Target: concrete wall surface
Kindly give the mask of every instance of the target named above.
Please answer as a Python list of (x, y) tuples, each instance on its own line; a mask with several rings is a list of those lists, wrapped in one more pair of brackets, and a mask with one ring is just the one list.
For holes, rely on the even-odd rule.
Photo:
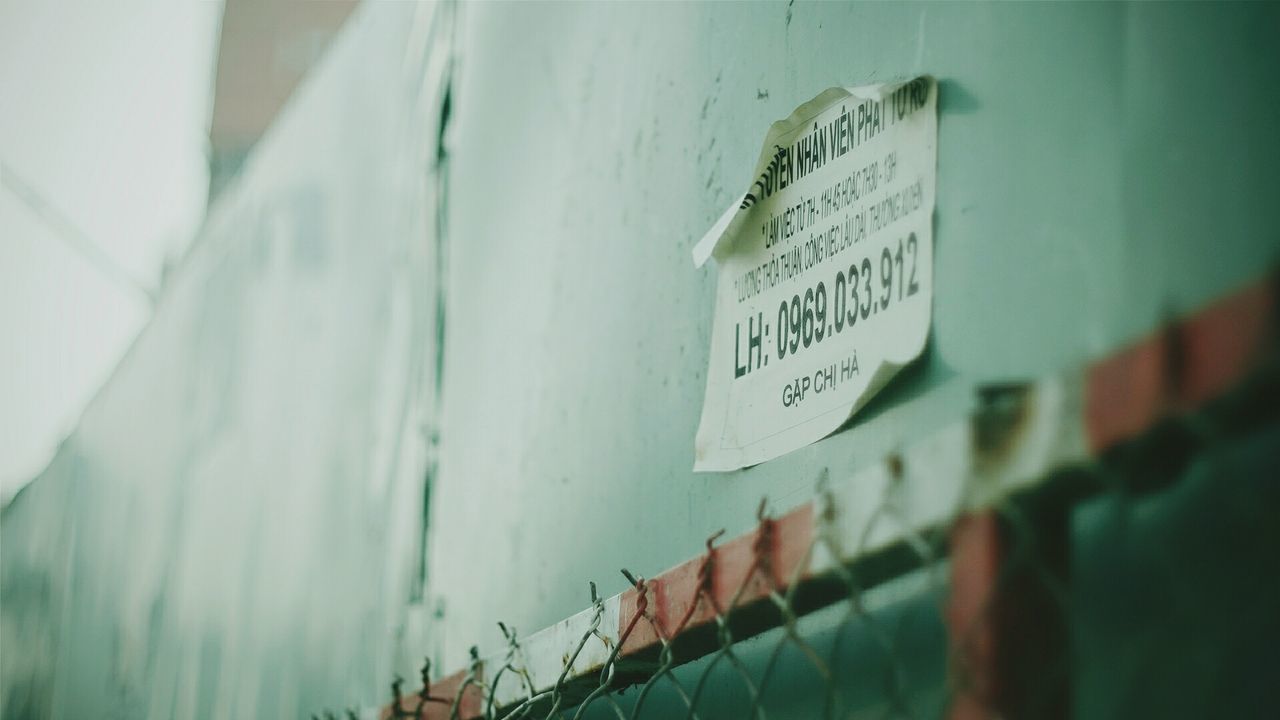
[[(1039, 377), (1115, 351), (1174, 314), (1185, 313), (1263, 274), (1275, 259), (1280, 236), (1267, 211), (1279, 188), (1280, 142), (1270, 130), (1279, 120), (1277, 7), (1149, 4), (625, 4), (464, 6), (451, 173), (449, 298), (441, 468), (430, 532), (432, 590), (445, 600), (445, 664), (463, 668), (469, 644), (501, 649), (495, 618), (532, 631), (585, 606), (588, 579), (610, 594), (625, 587), (619, 566), (649, 576), (697, 554), (708, 534), (725, 527), (731, 536), (750, 528), (761, 496), (780, 511), (807, 499), (824, 468), (837, 478), (969, 412), (978, 384)], [(689, 249), (747, 186), (768, 125), (827, 87), (874, 83), (923, 73), (940, 80), (934, 317), (929, 347), (914, 370), (897, 379), (842, 432), (776, 460), (729, 474), (692, 474), (694, 435), (701, 411), (716, 279), (714, 263), (693, 270)]]

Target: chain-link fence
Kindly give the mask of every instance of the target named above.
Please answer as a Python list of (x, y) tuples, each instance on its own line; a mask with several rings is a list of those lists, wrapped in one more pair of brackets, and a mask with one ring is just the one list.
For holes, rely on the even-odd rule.
[[(618, 718), (695, 718), (1268, 717), (1280, 706), (1280, 563), (1280, 372), (1273, 363), (1191, 413), (1168, 413), (1140, 434), (1054, 468), (987, 501), (971, 502), (989, 489), (965, 486), (955, 509), (940, 522), (921, 526), (897, 483), (910, 456), (887, 458), (885, 490), (876, 508), (862, 508), (858, 543), (849, 547), (836, 519), (843, 509), (825, 479), (811, 508), (774, 518), (761, 503), (755, 531), (732, 541), (713, 534), (698, 557), (651, 580), (622, 571), (633, 588), (618, 598), (601, 598), (592, 584), (587, 609), (548, 631), (525, 637), (501, 623), (506, 652), (483, 660), (475, 649), (466, 671), (434, 682), (429, 664), (421, 670), (422, 691), (408, 695), (397, 677), (384, 718)], [(1026, 400), (1024, 390), (1012, 386), (984, 392), (983, 410), (971, 424), (972, 445), (982, 454), (1008, 435)]]

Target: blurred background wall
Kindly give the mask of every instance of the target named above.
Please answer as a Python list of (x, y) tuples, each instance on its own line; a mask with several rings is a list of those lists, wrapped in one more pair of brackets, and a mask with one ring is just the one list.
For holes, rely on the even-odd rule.
[(149, 319), (166, 270), (183, 256), (205, 215), (208, 173), (205, 152), (220, 5), (129, 1), (120, 4), (0, 2), (0, 286), (0, 445), (0, 503), (6, 500), (50, 461), (59, 441), (71, 431), (91, 396), (102, 387), (122, 354)]
[[(4, 507), (2, 520), (3, 664), (0, 669), (3, 717), (291, 717), (320, 699), (333, 706), (365, 696), (390, 673), (390, 648), (421, 585), (424, 462), (435, 343), (433, 205), (424, 171), (435, 157), (434, 83), (426, 82), (434, 8), (405, 4), (360, 16), (267, 128), (258, 101), (284, 103), (278, 82), (220, 79), (214, 126), (266, 130), (235, 183), (218, 195), (197, 238), (162, 288), (147, 325), (46, 469)], [(270, 42), (253, 36), (254, 57), (271, 57)], [(223, 43), (237, 34), (228, 23)]]

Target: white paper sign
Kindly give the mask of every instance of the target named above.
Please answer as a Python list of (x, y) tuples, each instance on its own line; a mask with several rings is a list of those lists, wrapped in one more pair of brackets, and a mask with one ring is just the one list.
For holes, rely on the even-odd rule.
[(937, 85), (931, 78), (923, 77), (903, 83), (827, 90), (769, 129), (751, 190), (719, 219), (693, 250), (695, 266), (713, 256), (720, 267), (705, 400), (696, 442), (695, 471), (726, 471), (760, 463), (816, 441), (833, 432), (925, 348), (932, 305), (932, 220), (936, 173)]

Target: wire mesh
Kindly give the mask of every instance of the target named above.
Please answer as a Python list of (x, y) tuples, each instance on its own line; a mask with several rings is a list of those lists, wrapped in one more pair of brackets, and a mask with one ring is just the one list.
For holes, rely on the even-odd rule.
[[(1273, 470), (1280, 466), (1280, 373), (1272, 366), (1195, 414), (1177, 415), (1089, 462), (1058, 469), (1028, 488), (977, 511), (959, 508), (947, 522), (929, 529), (912, 526), (895, 483), (890, 482), (855, 548), (843, 547), (831, 528), (838, 509), (820, 490), (811, 542), (792, 576), (779, 578), (770, 551), (777, 523), (761, 502), (748, 570), (726, 603), (714, 589), (722, 531), (706, 539), (682, 617), (665, 623), (650, 609), (650, 581), (623, 570), (638, 599), (615, 639), (605, 626), (605, 600), (589, 587), (590, 621), (562, 660), (562, 673), (548, 689), (536, 688), (525, 647), (515, 629), (499, 623), (507, 648), (500, 661), (484, 663), (474, 647), (465, 677), (447, 695), (431, 682), (430, 663), (422, 667), (422, 691), (407, 699), (397, 677), (385, 718), (502, 718), (557, 720), (668, 718), (866, 718), (1135, 716), (1192, 717), (1264, 717), (1280, 705), (1273, 680), (1280, 637), (1280, 583), (1273, 572), (1260, 577), (1256, 568), (1271, 567), (1280, 544), (1280, 495)], [(819, 583), (798, 574), (819, 551), (843, 560)], [(659, 639), (655, 654), (627, 657), (627, 638), (643, 626)], [(598, 671), (578, 667), (584, 647), (595, 640), (611, 649)], [(888, 549), (870, 547), (874, 527), (889, 523), (900, 540)], [(1211, 625), (1216, 631), (1187, 633), (1184, 621)], [(1229, 664), (1238, 647), (1250, 663)], [(696, 618), (709, 612), (712, 622), (694, 628)], [(890, 471), (900, 475), (901, 462), (889, 459)], [(1216, 514), (1207, 520), (1198, 510), (1211, 506)], [(1169, 540), (1190, 533), (1195, 541)]]

